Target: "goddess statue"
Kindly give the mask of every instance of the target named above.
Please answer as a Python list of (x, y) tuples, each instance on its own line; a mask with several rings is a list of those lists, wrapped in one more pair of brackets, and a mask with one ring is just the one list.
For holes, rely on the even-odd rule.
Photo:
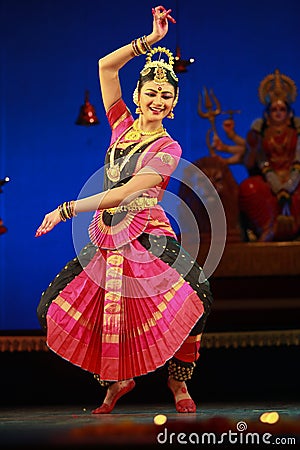
[(246, 138), (246, 150), (243, 161), (248, 170), (250, 176), (239, 185), (239, 204), (244, 226), (253, 232), (258, 241), (275, 241), (294, 240), (300, 233), (300, 142), (299, 136), (300, 128), (300, 118), (295, 117), (291, 105), (296, 99), (297, 89), (293, 80), (276, 69), (274, 73), (266, 76), (261, 82), (258, 91), (260, 100), (266, 107), (262, 118), (254, 120)]

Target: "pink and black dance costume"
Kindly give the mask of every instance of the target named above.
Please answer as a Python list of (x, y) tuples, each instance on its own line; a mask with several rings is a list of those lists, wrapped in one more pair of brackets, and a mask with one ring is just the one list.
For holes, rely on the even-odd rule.
[[(47, 344), (54, 352), (76, 365), (94, 374), (102, 385), (147, 374), (168, 362), (168, 371), (175, 379), (183, 381), (191, 378), (196, 361), (199, 356), (200, 340), (212, 300), (209, 284), (199, 266), (180, 245), (165, 213), (159, 204), (170, 178), (178, 163), (181, 155), (181, 147), (165, 132), (148, 138), (144, 141), (133, 142), (125, 150), (117, 144), (123, 141), (135, 121), (121, 98), (107, 113), (112, 132), (111, 145), (105, 157), (108, 169), (104, 189), (112, 189), (125, 183), (142, 168), (150, 168), (162, 175), (162, 182), (128, 204), (120, 207), (96, 211), (89, 228), (90, 242), (56, 277), (43, 294), (38, 309), (38, 315), (41, 325), (47, 332)], [(117, 164), (122, 168), (119, 181), (113, 170)]]

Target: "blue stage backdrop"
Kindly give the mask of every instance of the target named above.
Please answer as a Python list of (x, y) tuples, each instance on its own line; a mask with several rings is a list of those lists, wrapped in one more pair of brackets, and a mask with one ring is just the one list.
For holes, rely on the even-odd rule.
[[(0, 215), (9, 231), (0, 237), (0, 330), (39, 329), (35, 311), (41, 294), (53, 277), (75, 254), (73, 245), (71, 223), (61, 224), (48, 235), (35, 239), (34, 234), (44, 215), (63, 201), (76, 198), (85, 183), (102, 164), (110, 135), (99, 93), (97, 67), (98, 59), (110, 51), (151, 30), (152, 21), (151, 8), (155, 5), (152, 0), (117, 2), (107, 2), (96, 0), (0, 0), (0, 102), (0, 179), (8, 175), (11, 179), (0, 195)], [(180, 99), (175, 111), (175, 120), (166, 122), (167, 129), (182, 145), (184, 159), (192, 161), (209, 154), (204, 141), (209, 122), (199, 117), (197, 111), (198, 96), (204, 86), (213, 89), (224, 109), (240, 109), (242, 113), (235, 117), (237, 133), (245, 135), (254, 118), (261, 116), (262, 108), (257, 95), (257, 88), (262, 79), (277, 68), (300, 84), (299, 33), (300, 2), (293, 0), (254, 0), (250, 2), (217, 0), (211, 1), (186, 0), (170, 1), (164, 6), (172, 8), (178, 21), (177, 25), (170, 24), (170, 32), (161, 44), (174, 50), (180, 44), (182, 59), (195, 58), (195, 63), (188, 67), (188, 72), (180, 75)], [(132, 96), (138, 73), (145, 61), (141, 56), (130, 62), (121, 77), (125, 99), (133, 109)], [(87, 88), (90, 92), (90, 100), (96, 109), (100, 125), (89, 128), (76, 126), (75, 122)], [(233, 171), (238, 183), (245, 177), (244, 167), (234, 167)], [(299, 98), (295, 104), (295, 112), (300, 111)], [(219, 116), (216, 121), (219, 128), (224, 117)], [(176, 190), (176, 182), (170, 188)]]

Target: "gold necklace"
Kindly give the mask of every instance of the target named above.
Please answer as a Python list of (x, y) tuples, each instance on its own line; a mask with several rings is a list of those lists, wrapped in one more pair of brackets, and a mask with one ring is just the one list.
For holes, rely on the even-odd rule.
[(156, 134), (151, 133), (150, 137), (140, 142), (132, 148), (126, 156), (121, 164), (114, 162), (115, 153), (117, 146), (121, 139), (128, 131), (126, 130), (121, 134), (114, 144), (111, 150), (110, 157), (110, 166), (106, 169), (107, 177), (113, 182), (118, 182), (120, 179), (121, 173), (124, 167), (130, 159), (132, 155), (138, 151), (141, 147), (150, 143), (158, 138), (163, 136), (167, 134), (165, 129), (162, 127), (161, 131), (159, 132), (156, 131)]
[(140, 140), (142, 135), (143, 136), (153, 136), (166, 130), (164, 128), (162, 125), (158, 128), (155, 130), (151, 131), (147, 131), (141, 130), (138, 126), (138, 119), (136, 119), (133, 124), (130, 130), (126, 133), (125, 138), (127, 140)]

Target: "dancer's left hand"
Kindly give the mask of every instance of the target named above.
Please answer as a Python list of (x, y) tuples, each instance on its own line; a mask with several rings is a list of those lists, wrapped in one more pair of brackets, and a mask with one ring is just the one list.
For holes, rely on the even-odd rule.
[(56, 209), (51, 212), (45, 215), (44, 219), (39, 227), (36, 232), (35, 237), (40, 237), (40, 236), (49, 232), (60, 222), (61, 222), (61, 218), (58, 209)]

